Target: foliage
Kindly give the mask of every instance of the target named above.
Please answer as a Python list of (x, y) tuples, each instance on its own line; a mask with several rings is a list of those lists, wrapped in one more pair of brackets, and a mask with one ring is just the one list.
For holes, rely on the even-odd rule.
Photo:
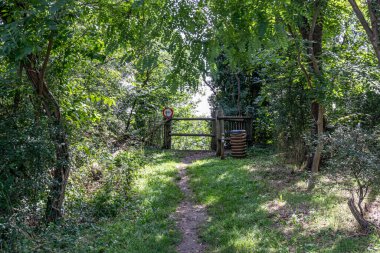
[[(136, 181), (135, 174), (144, 167), (146, 160), (139, 150), (142, 146), (161, 147), (162, 108), (166, 106), (175, 108), (176, 116), (193, 117), (190, 101), (202, 79), (213, 90), (212, 107), (222, 106), (227, 115), (254, 114), (254, 141), (260, 143), (275, 143), (287, 162), (300, 166), (313, 152), (306, 145), (305, 136), (317, 143), (315, 111), (312, 106), (316, 104), (324, 108), (324, 131), (338, 130), (330, 136), (331, 149), (324, 157), (349, 179), (345, 181), (359, 185), (359, 193), (374, 184), (377, 178), (378, 148), (374, 142), (378, 135), (372, 131), (380, 125), (380, 73), (377, 61), (370, 44), (378, 51), (375, 43), (347, 1), (336, 0), (242, 1), (232, 0), (186, 1), (58, 0), (52, 1), (0, 0), (0, 193), (1, 247), (19, 252), (20, 242), (28, 242), (33, 251), (40, 250), (28, 235), (40, 232), (38, 240), (60, 241), (53, 237), (62, 226), (68, 234), (62, 234), (62, 244), (42, 244), (41, 251), (59, 247), (70, 247), (71, 239), (70, 234), (75, 228), (67, 229), (70, 221), (97, 222), (102, 219), (110, 219), (130, 210), (129, 202), (139, 206), (126, 216), (132, 220), (139, 207), (149, 209), (141, 219), (141, 224), (146, 219), (157, 229), (154, 219), (157, 212), (149, 210), (151, 198), (144, 196), (143, 204), (133, 201), (130, 188)], [(56, 185), (65, 185), (66, 180), (59, 180), (59, 168), (72, 169), (64, 208), (59, 208), (66, 216), (66, 224), (51, 225), (45, 230), (42, 220)], [(209, 149), (209, 139), (193, 137), (174, 137), (173, 148)], [(173, 132), (186, 132), (197, 128), (199, 132), (209, 133), (210, 127), (206, 122), (195, 125), (178, 123), (174, 125)], [(362, 15), (371, 21), (376, 13), (371, 8)], [(362, 126), (361, 130), (341, 128), (341, 125), (357, 126)], [(136, 224), (128, 224), (131, 231), (141, 232)], [(320, 33), (309, 36), (314, 25)], [(149, 193), (157, 199), (159, 194), (154, 191)], [(144, 181), (150, 189), (157, 187)], [(172, 236), (166, 231), (162, 239)], [(139, 241), (136, 247), (146, 249)], [(244, 191), (257, 190), (244, 186)], [(120, 149), (128, 152), (115, 155)], [(148, 235), (149, 225), (143, 233)], [(168, 245), (176, 241), (171, 238)]]
[[(14, 232), (12, 245), (6, 244), (11, 241), (4, 242), (3, 238), (0, 239), (0, 251), (9, 252), (89, 252), (102, 252), (106, 251), (117, 252), (148, 252), (153, 249), (157, 252), (175, 252), (175, 246), (180, 237), (174, 222), (170, 217), (175, 210), (182, 194), (174, 182), (177, 174), (176, 164), (177, 160), (173, 154), (156, 151), (145, 151), (144, 159), (141, 152), (122, 152), (113, 160), (112, 165), (120, 165), (126, 168), (133, 168), (137, 164), (139, 169), (134, 171), (134, 179), (128, 194), (128, 201), (120, 199), (119, 205), (123, 207), (122, 212), (118, 212), (117, 217), (107, 217), (108, 213), (99, 219), (93, 220), (88, 212), (81, 213), (81, 217), (76, 218), (72, 217), (64, 221), (35, 228), (24, 226), (20, 223), (13, 227)], [(145, 167), (139, 166), (142, 159), (147, 162)], [(77, 184), (74, 188), (69, 187), (70, 191), (78, 190)], [(68, 197), (68, 201), (72, 201), (72, 192)], [(119, 174), (115, 176), (119, 179), (125, 175)], [(76, 176), (74, 174), (71, 180), (75, 180)], [(25, 233), (20, 233), (21, 229)], [(125, 194), (121, 192), (116, 194)]]
[(364, 209), (363, 202), (371, 190), (376, 191), (375, 186), (380, 183), (380, 147), (379, 143), (380, 137), (379, 133), (373, 133), (359, 128), (354, 128), (340, 127), (333, 132), (327, 139), (330, 145), (327, 151), (332, 158), (329, 160), (330, 166), (335, 174), (344, 179), (346, 184), (348, 184), (348, 189), (354, 201), (356, 198), (356, 203), (362, 217), (364, 216)]
[(14, 212), (11, 210), (22, 208), (25, 202), (29, 202), (32, 206), (36, 205), (45, 194), (45, 184), (49, 177), (47, 173), (48, 168), (53, 164), (54, 158), (52, 144), (49, 139), (49, 134), (46, 130), (46, 119), (43, 118), (35, 125), (35, 115), (24, 106), (17, 115), (12, 114), (4, 115), (4, 119), (0, 123), (0, 147), (1, 151), (0, 162), (0, 213), (5, 214)]

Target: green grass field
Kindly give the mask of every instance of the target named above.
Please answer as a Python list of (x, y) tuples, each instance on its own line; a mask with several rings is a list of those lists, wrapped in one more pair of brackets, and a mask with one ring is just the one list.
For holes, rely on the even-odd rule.
[(213, 158), (196, 162), (188, 169), (191, 176), (191, 184), (198, 201), (208, 207), (209, 220), (203, 227), (201, 231), (202, 238), (209, 244), (209, 252), (373, 252), (380, 252), (380, 242), (378, 236), (361, 236), (347, 207), (344, 192), (338, 191), (335, 185), (322, 175), (316, 189), (310, 193), (306, 191), (307, 173), (303, 172), (295, 172), (278, 164), (274, 155), (270, 151), (257, 149), (252, 151), (252, 156), (239, 160), (231, 158), (224, 160)]

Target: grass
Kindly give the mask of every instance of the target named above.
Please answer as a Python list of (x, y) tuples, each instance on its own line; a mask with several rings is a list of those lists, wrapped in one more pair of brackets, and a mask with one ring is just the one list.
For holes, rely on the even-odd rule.
[(167, 153), (163, 153), (153, 158), (157, 163), (149, 166), (140, 172), (138, 178), (134, 183), (132, 187), (133, 193), (133, 198), (130, 203), (130, 209), (115, 222), (111, 224), (104, 224), (103, 228), (108, 232), (98, 239), (97, 245), (103, 245), (104, 251), (111, 252), (163, 252), (167, 253), (171, 252), (175, 252), (175, 247), (180, 239), (180, 234), (176, 229), (173, 219), (170, 219), (170, 215), (175, 212), (176, 207), (182, 198), (182, 194), (176, 185), (173, 179), (177, 176), (176, 162), (174, 158)]
[[(326, 253), (349, 252), (380, 252), (380, 241), (377, 235), (360, 235), (346, 204), (346, 195), (322, 173), (314, 192), (306, 192), (308, 173), (297, 171), (292, 173), (291, 169), (279, 165), (275, 156), (270, 150), (255, 148), (247, 159), (234, 159), (228, 156), (226, 160), (210, 158), (200, 160), (189, 166), (190, 183), (197, 201), (207, 206), (209, 219), (201, 228), (201, 237), (208, 245), (207, 252), (322, 252)], [(187, 152), (162, 152), (153, 151), (147, 152), (150, 162), (144, 169), (140, 169), (131, 189), (131, 196), (125, 208), (115, 217), (103, 218), (94, 222), (81, 222), (77, 219), (70, 220), (69, 216), (62, 224), (52, 225), (35, 232), (31, 237), (19, 242), (17, 252), (117, 252), (140, 253), (169, 253), (174, 252), (181, 239), (181, 235), (175, 225), (173, 215), (183, 196), (175, 181), (179, 179), (176, 167), (181, 157), (185, 156)]]
[(176, 228), (174, 220), (171, 218), (183, 196), (175, 181), (178, 173), (176, 167), (178, 160), (173, 153), (165, 152), (149, 153), (150, 159), (150, 164), (139, 171), (137, 176), (132, 185), (132, 194), (127, 206), (118, 216), (100, 219), (96, 222), (79, 224), (66, 219), (62, 224), (52, 225), (40, 232), (31, 240), (27, 240), (18, 248), (16, 252), (112, 252), (145, 253), (167, 253), (176, 252), (175, 248), (182, 236)]
[(208, 252), (332, 252), (380, 252), (380, 240), (376, 235), (361, 236), (346, 205), (346, 195), (322, 175), (319, 183), (315, 190), (310, 193), (306, 191), (308, 174), (304, 172), (291, 173), (292, 170), (279, 166), (274, 155), (266, 150), (255, 149), (251, 156), (245, 159), (236, 159), (228, 158), (222, 161), (215, 158), (201, 160), (189, 167), (190, 182), (198, 202), (206, 205), (208, 209), (209, 220), (201, 229), (202, 238), (209, 246)]

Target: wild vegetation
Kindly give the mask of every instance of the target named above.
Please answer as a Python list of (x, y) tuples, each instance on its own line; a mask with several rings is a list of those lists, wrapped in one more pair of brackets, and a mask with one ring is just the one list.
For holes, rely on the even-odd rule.
[[(380, 3), (376, 0), (283, 0), (228, 0), (189, 0), (0, 0), (0, 250), (7, 252), (100, 252), (174, 252), (181, 236), (172, 216), (183, 197), (175, 183), (178, 179), (176, 166), (185, 153), (161, 152), (163, 121), (161, 111), (165, 106), (175, 108), (175, 117), (191, 117), (195, 115), (193, 98), (201, 86), (206, 86), (211, 90), (210, 112), (222, 107), (226, 115), (253, 116), (253, 139), (255, 147), (246, 159), (221, 161), (211, 158), (197, 162), (188, 169), (195, 199), (208, 208), (209, 220), (200, 230), (210, 252), (279, 252), (368, 252), (380, 250), (378, 234), (379, 227), (380, 131), (380, 26)], [(208, 149), (211, 144), (209, 139), (198, 137), (173, 137), (173, 149)], [(173, 125), (173, 132), (201, 133), (210, 131), (211, 125), (203, 121), (189, 125), (180, 123)]]

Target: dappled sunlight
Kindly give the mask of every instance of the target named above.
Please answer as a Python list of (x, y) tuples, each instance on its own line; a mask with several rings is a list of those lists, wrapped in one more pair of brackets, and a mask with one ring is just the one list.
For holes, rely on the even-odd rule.
[(204, 204), (207, 206), (205, 207), (209, 206), (214, 205), (214, 204), (219, 202), (220, 201), (220, 197), (218, 196), (206, 196)]
[(294, 171), (288, 168), (278, 165), (276, 159), (269, 154), (263, 156), (240, 160), (230, 159), (223, 160), (215, 159), (208, 159), (197, 162), (188, 168), (191, 178), (190, 182), (198, 200), (202, 204), (207, 205), (210, 218), (203, 228), (202, 233), (203, 237), (212, 247), (211, 252), (336, 252), (349, 247), (361, 251), (368, 248), (369, 241), (353, 238), (357, 230), (347, 206), (344, 192), (333, 187), (322, 180), (313, 192), (306, 191), (308, 174), (301, 171)]
[[(255, 229), (250, 229), (246, 234), (238, 236), (230, 242), (231, 246), (232, 252), (272, 252), (274, 253), (281, 252), (279, 242), (273, 237), (269, 237), (268, 234), (259, 232)], [(239, 231), (236, 231), (236, 234), (239, 235)], [(256, 251), (251, 251), (254, 249)], [(285, 252), (285, 249), (282, 251)]]
[[(175, 252), (174, 245), (179, 239), (179, 234), (175, 229), (174, 221), (169, 217), (175, 210), (179, 201), (182, 196), (174, 181), (175, 176), (177, 171), (175, 166), (176, 162), (170, 160), (170, 156), (166, 155), (161, 158), (167, 161), (157, 165), (151, 165), (139, 171), (136, 179), (132, 186), (133, 197), (130, 203), (131, 207), (118, 223), (106, 225), (106, 229), (110, 232), (112, 238), (104, 236), (99, 239), (106, 242), (112, 239), (113, 248), (120, 249), (120, 252), (147, 252), (151, 249), (154, 248), (163, 252)], [(119, 240), (113, 240), (116, 234)]]

